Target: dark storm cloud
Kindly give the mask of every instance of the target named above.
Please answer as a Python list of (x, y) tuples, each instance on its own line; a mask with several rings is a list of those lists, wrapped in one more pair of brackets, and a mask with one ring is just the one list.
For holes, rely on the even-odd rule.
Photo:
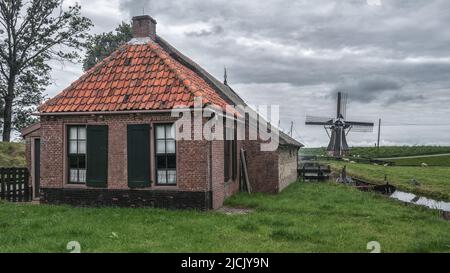
[[(402, 83), (392, 78), (388, 78), (376, 76), (366, 78), (353, 80), (341, 84), (336, 87), (334, 91), (337, 92), (345, 92), (350, 96), (352, 101), (367, 102), (365, 103), (371, 102), (376, 99), (380, 96), (385, 94), (385, 92), (400, 91), (403, 85)], [(396, 100), (392, 98), (391, 104)]]

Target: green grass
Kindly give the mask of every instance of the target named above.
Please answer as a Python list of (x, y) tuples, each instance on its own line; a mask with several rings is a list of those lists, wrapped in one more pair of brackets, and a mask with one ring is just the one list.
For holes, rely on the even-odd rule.
[[(333, 169), (340, 170), (345, 164), (347, 167), (347, 171), (349, 175), (371, 182), (378, 183), (383, 183), (385, 174), (387, 175), (390, 183), (396, 186), (400, 190), (411, 192), (422, 195), (444, 200), (450, 200), (450, 167), (422, 167), (384, 166), (367, 164), (351, 163), (339, 161), (327, 161), (326, 163), (331, 165)], [(420, 182), (421, 186), (414, 186), (410, 181), (414, 178)]]
[(425, 163), (429, 166), (443, 166), (450, 167), (450, 156), (435, 156), (431, 157), (409, 158), (391, 159), (388, 160), (394, 162), (396, 166), (421, 166), (423, 162), (424, 163)]
[[(357, 156), (369, 158), (398, 157), (403, 156), (426, 155), (438, 154), (443, 153), (450, 153), (450, 147), (444, 146), (382, 146), (379, 150), (375, 147), (352, 147), (350, 151), (350, 156)], [(300, 148), (300, 154), (309, 155), (326, 155), (326, 148)]]
[(368, 252), (366, 246), (369, 241), (380, 241), (382, 252), (450, 252), (450, 222), (440, 219), (438, 212), (419, 207), (407, 206), (380, 195), (360, 192), (352, 188), (335, 184), (324, 184), (296, 183), (278, 195), (255, 194), (251, 195), (243, 194), (233, 197), (226, 202), (231, 206), (254, 208), (253, 212), (247, 215), (225, 215), (217, 212), (173, 211), (155, 209), (121, 208), (75, 208), (63, 206), (0, 203), (0, 252), (67, 252), (66, 245), (69, 241), (80, 241), (82, 252)]
[(25, 152), (25, 146), (23, 143), (5, 142), (0, 142), (0, 167), (26, 167)]

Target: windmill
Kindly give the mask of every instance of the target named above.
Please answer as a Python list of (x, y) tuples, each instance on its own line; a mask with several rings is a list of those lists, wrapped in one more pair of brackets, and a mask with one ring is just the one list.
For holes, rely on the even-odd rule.
[(347, 95), (340, 92), (338, 92), (337, 99), (337, 111), (336, 118), (317, 117), (313, 116), (307, 116), (305, 124), (310, 125), (323, 126), (329, 137), (330, 141), (327, 148), (327, 152), (332, 156), (339, 158), (343, 157), (349, 150), (346, 138), (350, 131), (357, 132), (372, 132), (373, 130), (374, 123), (368, 122), (347, 121), (346, 117)]

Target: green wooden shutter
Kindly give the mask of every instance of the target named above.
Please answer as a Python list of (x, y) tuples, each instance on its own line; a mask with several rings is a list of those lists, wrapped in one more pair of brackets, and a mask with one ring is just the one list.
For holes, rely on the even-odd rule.
[(139, 124), (135, 125), (127, 125), (127, 150), (128, 158), (127, 156), (128, 166), (128, 186), (131, 188), (147, 187), (150, 186), (150, 145), (149, 132), (150, 128), (149, 124)]
[(96, 187), (107, 187), (108, 165), (108, 126), (104, 125), (88, 125), (87, 128), (87, 161), (86, 182), (87, 186)]

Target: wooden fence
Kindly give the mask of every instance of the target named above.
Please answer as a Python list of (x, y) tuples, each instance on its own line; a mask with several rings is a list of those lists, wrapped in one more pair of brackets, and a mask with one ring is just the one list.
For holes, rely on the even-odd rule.
[(303, 181), (308, 180), (328, 180), (330, 177), (331, 173), (331, 169), (329, 165), (325, 166), (315, 162), (306, 162), (308, 163), (303, 163), (301, 168), (299, 169), (298, 170), (298, 176), (302, 178)]
[(32, 199), (31, 195), (33, 193), (29, 184), (29, 173), (27, 168), (0, 168), (0, 200), (4, 200), (12, 202), (26, 202)]

